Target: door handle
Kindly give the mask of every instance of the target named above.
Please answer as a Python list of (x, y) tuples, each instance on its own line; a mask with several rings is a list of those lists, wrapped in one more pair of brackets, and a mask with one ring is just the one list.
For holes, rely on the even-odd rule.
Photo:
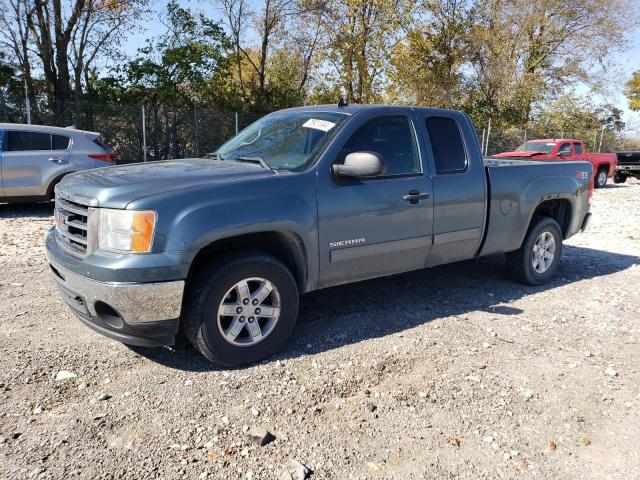
[(59, 157), (52, 157), (47, 160), (53, 163), (62, 164), (68, 163), (67, 162), (67, 160), (63, 158)]
[(429, 193), (424, 192), (420, 192), (417, 190), (411, 190), (410, 192), (402, 197), (402, 199), (411, 203), (414, 204), (418, 203), (421, 200), (430, 198), (429, 197)]

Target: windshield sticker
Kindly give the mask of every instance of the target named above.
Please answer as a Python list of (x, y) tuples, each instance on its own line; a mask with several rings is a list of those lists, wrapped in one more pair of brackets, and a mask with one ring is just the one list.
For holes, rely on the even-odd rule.
[(547, 146), (555, 146), (555, 143), (546, 143)]
[(335, 123), (328, 121), (317, 119), (310, 119), (301, 126), (305, 128), (310, 128), (320, 130), (326, 132), (330, 131), (334, 126), (335, 128)]

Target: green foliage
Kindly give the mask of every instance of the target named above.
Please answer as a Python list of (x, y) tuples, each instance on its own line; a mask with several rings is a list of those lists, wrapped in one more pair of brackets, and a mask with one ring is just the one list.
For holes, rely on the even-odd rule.
[(632, 75), (631, 79), (626, 83), (625, 88), (625, 95), (628, 97), (629, 107), (631, 110), (640, 111), (640, 71), (635, 71)]
[[(175, 106), (200, 103), (202, 93), (211, 97), (211, 91), (220, 88), (220, 93), (224, 95), (225, 78), (219, 78), (228, 76), (230, 42), (221, 25), (201, 15), (196, 16), (179, 6), (176, 1), (172, 0), (168, 6), (166, 19), (170, 31), (157, 39), (150, 40), (147, 45), (139, 50), (137, 56), (122, 68), (122, 78), (126, 82), (127, 90), (126, 95), (134, 97), (140, 102), (148, 101)], [(115, 81), (108, 81), (115, 86)]]

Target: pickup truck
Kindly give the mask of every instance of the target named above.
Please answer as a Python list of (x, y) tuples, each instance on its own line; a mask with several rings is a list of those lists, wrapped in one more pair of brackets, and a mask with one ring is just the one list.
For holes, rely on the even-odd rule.
[(514, 151), (501, 153), (493, 156), (495, 158), (532, 159), (543, 161), (563, 161), (572, 160), (589, 161), (593, 166), (595, 188), (601, 188), (606, 185), (608, 177), (612, 177), (616, 171), (616, 167), (618, 162), (618, 157), (613, 153), (608, 153), (588, 154), (583, 141), (572, 139), (540, 139), (538, 140), (530, 140), (521, 145)]
[(589, 162), (545, 162), (483, 159), (472, 123), (465, 114), (446, 110), (398, 106), (339, 105), (292, 108), (267, 115), (225, 143), (211, 157), (109, 167), (68, 175), (56, 188), (55, 226), (47, 233), (46, 244), (51, 273), (63, 299), (84, 324), (107, 336), (129, 344), (148, 346), (172, 345), (180, 328), (198, 351), (211, 361), (228, 367), (255, 362), (279, 350), (291, 332), (297, 317), (300, 294), (327, 287), (508, 251), (508, 263), (516, 280), (535, 286), (550, 281), (558, 270), (564, 240), (588, 227), (592, 168)]
[(624, 151), (617, 153), (618, 164), (613, 179), (615, 183), (625, 183), (628, 177), (634, 177), (640, 181), (640, 151)]

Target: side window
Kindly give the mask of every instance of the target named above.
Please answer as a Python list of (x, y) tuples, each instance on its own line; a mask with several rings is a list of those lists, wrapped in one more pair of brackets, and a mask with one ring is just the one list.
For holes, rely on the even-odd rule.
[(466, 170), (467, 160), (463, 141), (460, 130), (455, 120), (445, 117), (438, 117), (435, 116), (426, 118), (426, 125), (430, 141), (432, 147), (437, 174), (450, 174), (462, 172)]
[(68, 148), (70, 140), (69, 137), (64, 136), (60, 135), (52, 135), (52, 149), (55, 150), (65, 150)]
[(574, 151), (576, 155), (582, 155), (583, 153), (583, 151), (582, 144), (578, 143), (574, 143), (573, 145), (574, 147)]
[(569, 143), (562, 143), (559, 148), (557, 152), (558, 157), (559, 156), (566, 156), (571, 155), (571, 144)]
[(403, 116), (390, 116), (388, 117), (381, 117), (371, 120), (362, 127), (352, 136), (343, 149), (344, 156), (350, 153), (365, 151), (374, 152), (380, 155), (387, 167), (387, 175), (416, 174), (421, 172), (418, 151), (414, 133), (408, 118)]
[(9, 131), (5, 132), (7, 137), (6, 142), (6, 150), (11, 152), (24, 151), (51, 150), (51, 135), (49, 134), (23, 131)]

